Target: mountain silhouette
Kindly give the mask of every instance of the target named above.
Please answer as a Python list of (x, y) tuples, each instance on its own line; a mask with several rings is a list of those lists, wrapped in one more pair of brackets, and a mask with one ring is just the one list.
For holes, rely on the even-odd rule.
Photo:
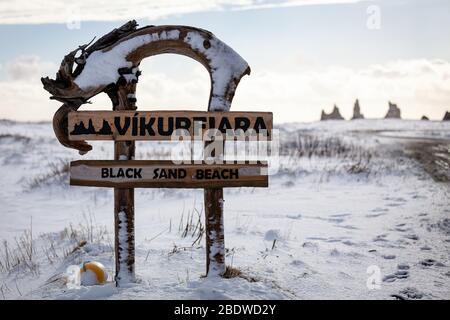
[(109, 123), (105, 120), (103, 120), (103, 124), (101, 129), (97, 132), (100, 135), (111, 135), (112, 133), (111, 127), (110, 127)]
[[(84, 122), (82, 121), (81, 120), (79, 124), (75, 124), (74, 128), (72, 132), (69, 133), (72, 135), (80, 135), (97, 134), (97, 133), (93, 125), (92, 119), (89, 119), (88, 128), (86, 128)], [(108, 124), (108, 126), (110, 131), (111, 131), (111, 129)]]

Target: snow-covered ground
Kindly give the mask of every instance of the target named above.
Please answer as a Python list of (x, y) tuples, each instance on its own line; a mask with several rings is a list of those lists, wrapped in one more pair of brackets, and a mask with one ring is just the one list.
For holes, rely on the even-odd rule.
[[(160, 189), (137, 189), (135, 198), (136, 224), (136, 265), (137, 283), (116, 289), (112, 284), (88, 287), (67, 285), (64, 280), (70, 266), (90, 260), (101, 261), (107, 268), (111, 279), (114, 271), (113, 242), (113, 196), (111, 188), (68, 187), (67, 162), (78, 159), (112, 159), (113, 146), (112, 142), (96, 142), (92, 152), (84, 157), (58, 144), (49, 123), (31, 124), (0, 121), (0, 168), (1, 182), (0, 247), (0, 298), (47, 299), (285, 299), (392, 299), (396, 298), (425, 299), (450, 299), (450, 186), (449, 182), (450, 122), (361, 120), (281, 125), (281, 148), (278, 174), (270, 176), (270, 187), (266, 189), (251, 188), (225, 190), (225, 234), (228, 264), (242, 271), (242, 276), (230, 279), (209, 279), (201, 277), (205, 270), (204, 236), (197, 242), (199, 221), (203, 223), (202, 190)], [(138, 142), (136, 159), (161, 159), (171, 154), (167, 144)], [(83, 240), (85, 245), (76, 247)]]

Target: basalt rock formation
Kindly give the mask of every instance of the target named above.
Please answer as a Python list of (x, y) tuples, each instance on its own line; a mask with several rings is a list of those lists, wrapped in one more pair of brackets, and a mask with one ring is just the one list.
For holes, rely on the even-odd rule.
[(385, 119), (401, 119), (401, 111), (397, 106), (396, 104), (392, 103), (389, 100), (389, 109), (385, 117)]
[(447, 111), (444, 116), (443, 119), (443, 121), (450, 121), (450, 112)]
[(353, 110), (353, 115), (352, 120), (359, 119), (364, 119), (364, 115), (362, 114), (361, 113), (360, 108), (359, 101), (360, 100), (356, 99)]
[(326, 114), (322, 109), (321, 120), (321, 121), (326, 120), (344, 120), (344, 119), (340, 113), (340, 112), (337, 106), (335, 104), (333, 110), (330, 114)]

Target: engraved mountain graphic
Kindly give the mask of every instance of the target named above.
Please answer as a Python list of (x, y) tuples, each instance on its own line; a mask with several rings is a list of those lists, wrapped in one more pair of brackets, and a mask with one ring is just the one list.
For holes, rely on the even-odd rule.
[(96, 131), (93, 125), (92, 119), (90, 119), (88, 123), (88, 127), (86, 129), (84, 122), (82, 121), (81, 120), (79, 124), (75, 124), (72, 132), (69, 133), (72, 135), (87, 135), (92, 134), (107, 135), (111, 135), (112, 133), (111, 127), (110, 127), (109, 123), (105, 120), (103, 120), (103, 124), (101, 129), (98, 131)]
[(103, 120), (103, 124), (101, 129), (97, 132), (100, 135), (112, 135), (112, 131), (110, 126), (109, 123), (105, 120)]

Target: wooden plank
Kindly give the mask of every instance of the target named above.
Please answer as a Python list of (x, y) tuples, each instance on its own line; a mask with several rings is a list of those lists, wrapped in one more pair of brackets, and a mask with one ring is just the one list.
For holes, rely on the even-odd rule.
[[(173, 132), (177, 129), (184, 129), (188, 131), (190, 136), (203, 134), (202, 130), (217, 129), (224, 133), (229, 129), (237, 130), (242, 129), (248, 133), (263, 134), (270, 140), (272, 136), (273, 116), (272, 112), (213, 112), (191, 111), (123, 111), (84, 111), (70, 112), (68, 116), (68, 126), (69, 140), (73, 141), (90, 140), (112, 140), (119, 141), (142, 140), (170, 140)], [(194, 132), (194, 123), (200, 128), (200, 132)]]
[(245, 164), (217, 164), (209, 165), (205, 163), (199, 164), (185, 164), (175, 165), (172, 161), (162, 160), (117, 160), (83, 160), (71, 162), (70, 171), (70, 185), (124, 188), (210, 188), (233, 187), (268, 187), (267, 163)]

